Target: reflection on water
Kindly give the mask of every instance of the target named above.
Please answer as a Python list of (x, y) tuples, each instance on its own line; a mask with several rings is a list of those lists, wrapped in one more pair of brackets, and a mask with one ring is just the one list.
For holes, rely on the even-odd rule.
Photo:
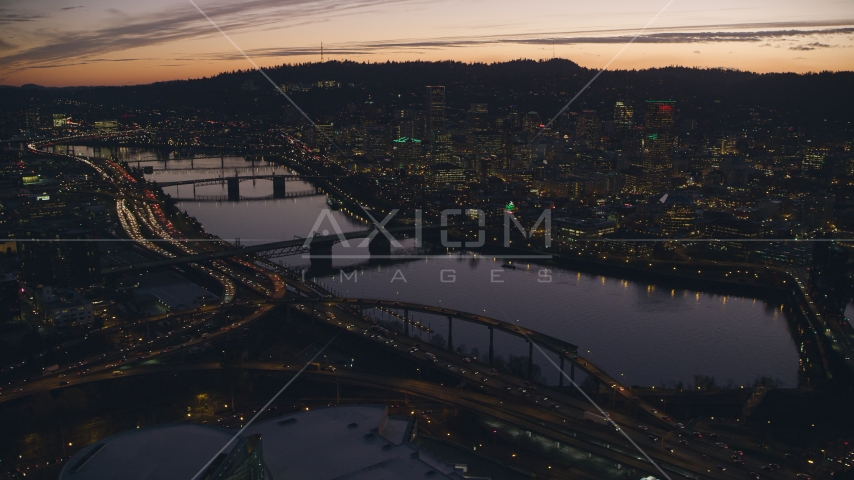
[[(797, 386), (798, 356), (784, 315), (777, 305), (770, 305), (760, 300), (657, 287), (636, 282), (563, 270), (550, 270), (551, 282), (540, 267), (534, 265), (513, 270), (500, 268), (503, 262), (489, 258), (472, 265), (465, 254), (462, 262), (453, 256), (423, 260), (387, 267), (364, 267), (356, 279), (344, 279), (339, 275), (324, 278), (324, 282), (343, 295), (409, 301), (473, 312), (521, 325), (562, 339), (579, 346), (579, 351), (612, 374), (630, 384), (659, 386), (664, 382), (683, 381), (690, 385), (695, 374), (712, 375), (722, 385), (731, 379), (738, 385), (752, 382), (759, 374), (781, 379), (789, 386)], [(481, 352), (488, 352), (488, 330), (456, 321), (454, 327), (455, 346), (475, 347)], [(496, 334), (496, 350), (504, 354), (527, 355), (527, 347), (520, 338)], [(447, 338), (447, 321), (437, 317), (424, 316), (422, 321)], [(552, 382), (558, 378), (546, 360), (535, 358)]]
[[(720, 385), (732, 380), (736, 385), (751, 383), (759, 374), (780, 379), (789, 387), (797, 386), (798, 355), (782, 308), (753, 298), (718, 295), (560, 269), (545, 271), (537, 265), (518, 264), (518, 269), (503, 269), (503, 261), (466, 254), (456, 254), (387, 266), (364, 266), (348, 281), (338, 274), (321, 280), (342, 295), (403, 300), (479, 313), (546, 333), (579, 346), (579, 351), (628, 385), (649, 385), (682, 381), (690, 385), (695, 374), (714, 376)], [(180, 202), (179, 207), (197, 218), (209, 232), (227, 239), (239, 238), (246, 245), (308, 236), (326, 205), (324, 195), (301, 198), (246, 202)], [(234, 175), (233, 169), (254, 166), (240, 157), (193, 160), (198, 172), (174, 169), (189, 167), (189, 160), (175, 160), (151, 164), (156, 171), (146, 177), (160, 182), (219, 176), (209, 169), (220, 167), (224, 175)], [(454, 322), (454, 345), (488, 352), (488, 330), (462, 322)], [(496, 354), (527, 355), (527, 347), (520, 338), (495, 333)], [(241, 182), (241, 196), (260, 197), (272, 194), (272, 181), (266, 180)], [(344, 232), (366, 228), (365, 224), (338, 210), (330, 214)], [(447, 319), (423, 315), (421, 320), (447, 339)], [(128, 149), (115, 151), (120, 158), (143, 158), (153, 156), (150, 152)], [(557, 378), (552, 367), (535, 352), (535, 360), (552, 383)], [(196, 194), (225, 195), (224, 185), (197, 187)], [(314, 189), (307, 182), (288, 182), (287, 189), (294, 192)], [(291, 265), (308, 265), (308, 259), (293, 255), (280, 260)], [(182, 186), (165, 192), (182, 197), (191, 195), (192, 186)], [(256, 168), (273, 168), (266, 162), (255, 162)], [(342, 246), (336, 244), (332, 254), (341, 254)], [(347, 264), (335, 259), (336, 268)], [(328, 220), (320, 229), (331, 229)]]

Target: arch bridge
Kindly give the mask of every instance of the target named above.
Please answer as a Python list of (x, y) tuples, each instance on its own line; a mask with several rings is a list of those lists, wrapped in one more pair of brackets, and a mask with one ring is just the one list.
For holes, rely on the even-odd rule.
[[(446, 317), (448, 321), (448, 337), (447, 349), (453, 352), (453, 323), (454, 319), (486, 327), (489, 331), (489, 343), (488, 362), (491, 367), (494, 363), (494, 334), (495, 330), (521, 338), (527, 342), (529, 347), (528, 358), (528, 374), (530, 375), (533, 363), (533, 344), (535, 343), (547, 351), (558, 354), (562, 371), (566, 360), (570, 362), (570, 377), (574, 380), (576, 367), (605, 384), (617, 382), (587, 360), (579, 356), (577, 346), (552, 336), (531, 330), (512, 323), (464, 311), (409, 302), (358, 298), (289, 298), (268, 300), (269, 303), (280, 304), (320, 304), (330, 306), (351, 306), (363, 310), (369, 308), (380, 308), (398, 310), (403, 312), (402, 316), (406, 334), (409, 336), (411, 326), (414, 322), (410, 319), (409, 312), (415, 312)], [(563, 376), (560, 376), (560, 385), (563, 386)]]

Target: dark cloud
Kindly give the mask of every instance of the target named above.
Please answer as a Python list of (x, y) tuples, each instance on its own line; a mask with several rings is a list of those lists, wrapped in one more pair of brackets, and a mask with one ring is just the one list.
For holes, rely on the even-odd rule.
[(13, 13), (7, 8), (0, 7), (0, 25), (8, 25), (20, 23), (29, 22), (45, 19), (49, 17), (47, 14), (23, 12)]
[[(445, 48), (454, 48), (493, 44), (560, 45), (601, 44), (623, 44), (629, 42), (633, 36), (569, 36), (565, 37), (495, 36), (454, 37), (420, 40), (395, 40), (360, 43), (356, 42), (324, 48), (324, 52), (333, 55), (363, 55), (399, 49), (435, 50)], [(823, 35), (843, 33), (854, 33), (854, 27), (818, 30), (776, 30), (741, 32), (663, 32), (644, 35), (637, 38), (634, 42), (652, 44), (754, 42), (767, 41), (762, 46), (771, 46), (770, 41), (813, 35)], [(253, 57), (281, 57), (319, 55), (319, 49), (312, 47), (302, 48), (264, 48), (247, 50), (247, 54)], [(238, 52), (227, 52), (207, 56), (206, 58), (220, 60), (231, 60), (243, 58)], [(809, 50), (816, 48), (808, 45)]]
[(101, 63), (130, 62), (137, 61), (147, 61), (158, 60), (151, 58), (122, 58), (116, 59), (96, 58), (78, 62), (63, 62), (27, 67), (30, 68), (54, 68), (78, 65), (83, 65)]
[[(548, 37), (542, 36), (535, 37), (523, 36), (458, 37), (413, 41), (385, 41), (351, 45), (371, 49), (408, 47), (413, 48), (440, 47), (462, 47), (487, 44), (569, 45), (584, 44), (625, 44), (632, 40), (633, 35), (602, 36), (585, 35), (581, 36)], [(780, 30), (733, 32), (665, 32), (642, 35), (636, 38), (634, 43), (657, 44), (704, 43), (757, 42), (786, 37), (800, 37), (808, 35), (825, 35), (845, 33), (854, 33), (854, 27), (818, 30)]]
[[(246, 52), (250, 57), (257, 58), (269, 58), (299, 56), (320, 56), (320, 47), (294, 47), (292, 48), (272, 48), (254, 49)], [(338, 56), (371, 55), (376, 53), (367, 49), (362, 49), (330, 48), (324, 47), (323, 55)], [(238, 52), (227, 52), (222, 53), (202, 55), (194, 59), (185, 59), (177, 58), (173, 60), (197, 60), (201, 59), (212, 60), (239, 60), (245, 58)]]
[[(94, 30), (66, 33), (47, 43), (8, 55), (0, 57), (0, 66), (24, 68), (45, 64), (51, 64), (71, 58), (87, 61), (90, 56), (101, 55), (136, 48), (195, 38), (215, 36), (220, 35), (196, 9), (184, 2), (169, 11), (138, 17), (129, 22), (123, 18), (121, 23)], [(288, 26), (325, 21), (332, 17), (366, 12), (375, 7), (386, 7), (392, 3), (400, 4), (413, 3), (418, 0), (294, 0), (284, 3), (279, 0), (253, 0), (203, 8), (205, 12), (227, 33), (248, 29), (258, 29), (267, 25)], [(22, 14), (9, 16), (5, 15), (1, 21), (25, 21)], [(33, 20), (44, 16), (34, 14), (26, 16), (26, 20)]]
[(73, 6), (60, 8), (62, 9), (59, 10), (68, 11), (66, 10), (71, 10), (84, 7), (81, 5), (77, 6)]
[(814, 50), (817, 48), (835, 48), (840, 46), (838, 45), (830, 45), (826, 43), (813, 42), (802, 45), (797, 45), (793, 47), (789, 47), (789, 50), (799, 50), (803, 51)]
[[(204, 56), (202, 60), (240, 59), (239, 53), (232, 51), (219, 34), (193, 7), (184, 2), (177, 2), (171, 9), (153, 14), (130, 17), (119, 10), (108, 10), (115, 15), (103, 27), (92, 30), (79, 30), (48, 36), (45, 43), (0, 57), (0, 66), (18, 71), (39, 65), (48, 68), (67, 62), (98, 62), (100, 57), (136, 48), (208, 37), (222, 45), (222, 53)], [(326, 22), (333, 18), (382, 10), (390, 5), (422, 4), (422, 0), (261, 0), (202, 6), (206, 13), (227, 33), (270, 30)], [(411, 40), (407, 39), (366, 42), (349, 42), (324, 48), (325, 53), (336, 56), (368, 55), (383, 51), (413, 51), (495, 44), (556, 45), (595, 44), (623, 44), (631, 40), (637, 30), (610, 30), (590, 32), (552, 32), (516, 35), (478, 35)], [(854, 20), (828, 20), (809, 22), (782, 22), (659, 29), (652, 29), (637, 38), (636, 43), (658, 44), (748, 42), (769, 42), (812, 35), (853, 34)], [(279, 57), (319, 55), (318, 48), (271, 47), (246, 51), (250, 56)], [(0, 24), (32, 21), (47, 17), (43, 14), (23, 13), (13, 14), (0, 6)], [(808, 43), (805, 48), (826, 48), (825, 43), (815, 47)], [(722, 31), (731, 29), (748, 29), (744, 31)], [(694, 31), (700, 28), (708, 30), (704, 32)]]

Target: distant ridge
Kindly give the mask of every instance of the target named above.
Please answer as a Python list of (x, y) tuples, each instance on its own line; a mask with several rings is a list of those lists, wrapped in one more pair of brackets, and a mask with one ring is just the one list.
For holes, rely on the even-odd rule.
[[(300, 107), (318, 119), (329, 119), (340, 115), (343, 109), (361, 104), (370, 96), (382, 108), (424, 109), (425, 85), (445, 85), (448, 105), (456, 109), (467, 109), (471, 103), (487, 103), (491, 112), (538, 112), (542, 118), (550, 118), (597, 73), (570, 60), (557, 58), (546, 60), (520, 59), (506, 62), (480, 63), (414, 61), (365, 63), (349, 61), (308, 62), (267, 67), (265, 71), (277, 86), (284, 86)], [(731, 69), (670, 66), (638, 70), (606, 70), (573, 104), (570, 112), (588, 109), (607, 111), (618, 101), (638, 102), (652, 98), (672, 98), (677, 100), (681, 118), (690, 120), (706, 129), (727, 131), (738, 125), (758, 124), (771, 117), (787, 117), (785, 128), (806, 128), (850, 139), (850, 115), (854, 108), (854, 96), (846, 95), (854, 81), (854, 72), (780, 73), (756, 73)], [(24, 95), (7, 92), (0, 104), (0, 111), (22, 111), (34, 103), (51, 104), (67, 100), (114, 110), (111, 116), (151, 110), (174, 111), (184, 108), (216, 113), (225, 117), (297, 122), (303, 121), (292, 106), (257, 71), (235, 70), (203, 78), (157, 82), (145, 85), (47, 88), (31, 84), (20, 87), (31, 93)], [(82, 116), (83, 112), (67, 106), (62, 113)], [(335, 88), (317, 87), (322, 81), (334, 81)]]

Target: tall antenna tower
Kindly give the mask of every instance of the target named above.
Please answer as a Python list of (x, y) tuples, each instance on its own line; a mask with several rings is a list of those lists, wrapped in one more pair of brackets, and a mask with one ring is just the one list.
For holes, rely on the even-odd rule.
[(323, 43), (321, 39), (321, 47), (320, 51), (321, 57), (320, 62), (323, 63)]

